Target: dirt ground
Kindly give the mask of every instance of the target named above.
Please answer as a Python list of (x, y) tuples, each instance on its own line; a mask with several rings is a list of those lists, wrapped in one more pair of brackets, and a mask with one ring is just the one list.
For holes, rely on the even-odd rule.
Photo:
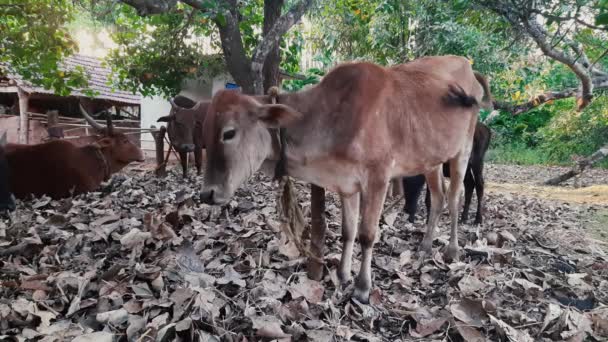
[[(538, 184), (565, 169), (492, 165), (485, 167), (488, 182), (484, 225), (460, 225), (461, 258), (455, 263), (445, 263), (441, 253), (449, 238), (447, 212), (442, 216), (431, 259), (419, 259), (415, 252), (423, 236), (425, 212), (422, 207), (414, 224), (405, 221), (400, 204), (383, 215), (373, 261), (373, 288), (369, 306), (351, 299), (352, 284), (343, 288), (337, 283), (336, 269), (340, 256), (340, 207), (335, 194), (328, 194), (326, 217), (328, 223), (323, 280), (316, 282), (306, 277), (306, 260), (281, 231), (276, 212), (276, 184), (258, 174), (241, 187), (230, 204), (222, 208), (205, 206), (197, 200), (202, 177), (183, 180), (177, 167), (164, 179), (153, 178), (150, 165), (139, 165), (114, 178), (98, 192), (60, 201), (44, 198), (18, 203), (17, 211), (0, 223), (0, 341), (413, 341), (605, 341), (608, 336), (608, 170), (592, 170), (576, 183), (570, 182), (562, 187), (545, 187)], [(298, 194), (305, 218), (309, 219), (309, 190), (305, 184), (297, 183)], [(355, 244), (352, 276), (358, 272), (360, 248)]]

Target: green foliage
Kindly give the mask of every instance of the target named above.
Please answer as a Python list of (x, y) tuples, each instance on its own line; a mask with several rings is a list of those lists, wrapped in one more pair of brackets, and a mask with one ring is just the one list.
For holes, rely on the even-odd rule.
[(608, 142), (608, 100), (605, 95), (596, 99), (584, 112), (577, 112), (573, 109), (565, 110), (559, 115), (554, 117), (549, 124), (539, 130), (539, 134), (542, 140), (540, 147), (548, 156), (552, 160), (564, 162), (570, 161), (570, 157), (574, 155), (585, 156), (590, 155)]
[(194, 33), (203, 34), (210, 34), (213, 30), (211, 19), (212, 14), (179, 7), (171, 12), (147, 17), (140, 17), (133, 8), (121, 4), (114, 13), (115, 32), (112, 37), (119, 47), (110, 53), (108, 60), (114, 72), (114, 80), (119, 87), (141, 93), (145, 96), (156, 94), (163, 94), (167, 96), (174, 96), (181, 88), (184, 79), (200, 77), (212, 77), (224, 69), (223, 60), (219, 55), (207, 56), (203, 54), (203, 43), (194, 37)]
[(60, 66), (63, 59), (76, 51), (76, 46), (69, 34), (66, 25), (73, 17), (73, 9), (72, 2), (68, 0), (8, 0), (0, 6), (0, 60), (6, 70), (0, 70), (0, 74), (8, 72), (19, 74), (25, 79), (35, 84), (51, 90), (60, 95), (67, 95), (73, 90), (79, 88), (87, 88), (87, 77), (82, 69), (68, 70), (62, 70)]

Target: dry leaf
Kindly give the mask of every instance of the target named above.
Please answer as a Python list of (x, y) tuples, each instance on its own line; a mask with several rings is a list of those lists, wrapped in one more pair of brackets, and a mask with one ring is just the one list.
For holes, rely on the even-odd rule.
[(296, 299), (300, 297), (304, 297), (308, 302), (315, 304), (319, 303), (322, 299), (324, 292), (324, 288), (320, 282), (308, 279), (307, 277), (300, 277), (298, 283), (294, 284), (289, 287), (289, 291), (291, 294), (292, 298)]

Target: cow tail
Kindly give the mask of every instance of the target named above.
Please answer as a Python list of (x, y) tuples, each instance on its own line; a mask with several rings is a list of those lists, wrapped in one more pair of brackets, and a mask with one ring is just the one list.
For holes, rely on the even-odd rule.
[(485, 76), (480, 73), (476, 71), (474, 71), (474, 75), (478, 82), (479, 82), (483, 89), (485, 94), (486, 100), (482, 102), (481, 106), (486, 109), (493, 110), (493, 99), (489, 85), (489, 84)]
[(477, 99), (473, 96), (468, 95), (463, 88), (458, 85), (454, 85), (450, 84), (448, 87), (448, 93), (445, 97), (446, 103), (452, 106), (458, 106), (468, 108), (479, 105)]

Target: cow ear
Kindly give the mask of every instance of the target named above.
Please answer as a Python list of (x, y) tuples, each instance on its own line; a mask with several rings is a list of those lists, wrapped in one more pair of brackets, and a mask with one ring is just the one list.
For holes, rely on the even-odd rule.
[(266, 125), (271, 128), (283, 127), (293, 122), (298, 120), (302, 115), (297, 111), (288, 106), (280, 104), (268, 104), (266, 105), (262, 105), (257, 108), (256, 113), (257, 118), (261, 121)]
[(103, 148), (108, 147), (110, 147), (112, 144), (112, 139), (108, 137), (106, 137), (101, 139), (96, 142), (99, 146)]
[(169, 115), (165, 116), (163, 116), (157, 119), (157, 122), (169, 122), (171, 120), (171, 116)]

